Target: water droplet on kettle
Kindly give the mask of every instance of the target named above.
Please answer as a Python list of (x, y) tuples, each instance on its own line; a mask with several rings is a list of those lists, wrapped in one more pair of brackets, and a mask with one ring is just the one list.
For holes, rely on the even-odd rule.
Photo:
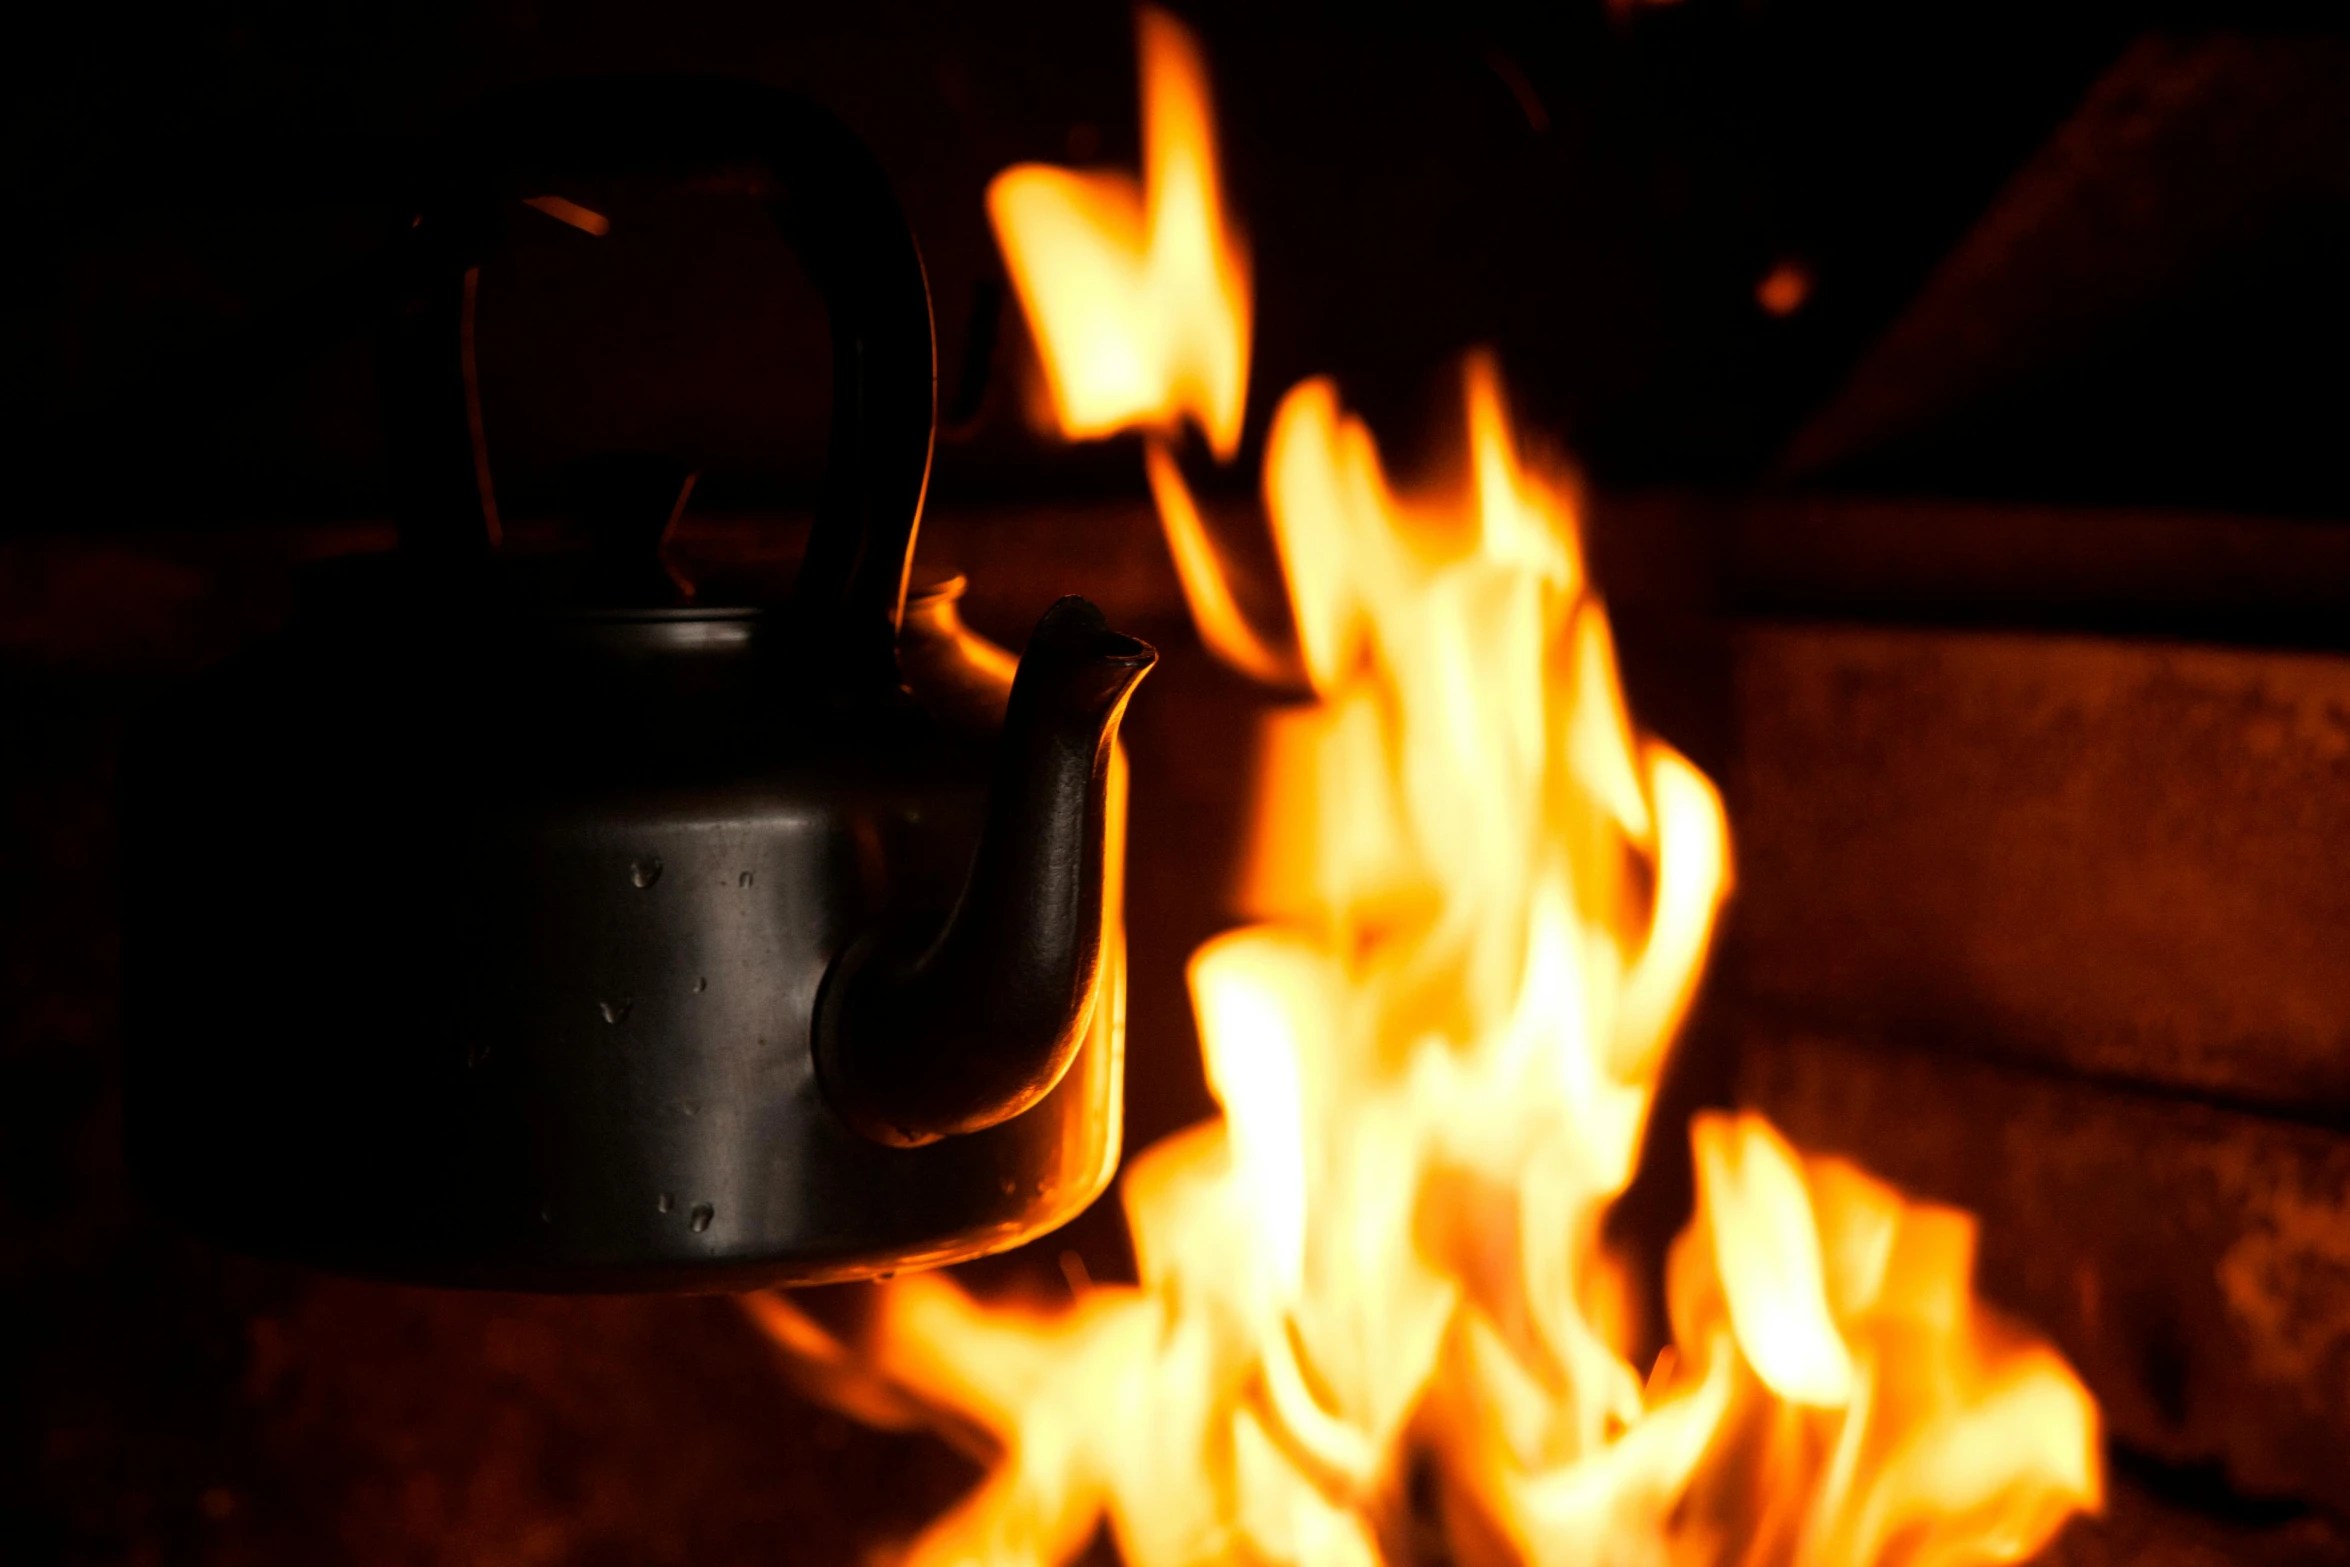
[(628, 997), (614, 1000), (598, 1001), (598, 1010), (605, 1021), (610, 1024), (619, 1024), (628, 1017), (633, 1007), (633, 1000)]
[(1006, 1196), (1012, 1196), (1017, 1188), (1017, 1182), (1011, 1177), (1007, 1176), (1000, 1179), (999, 1188), (1002, 1194)]
[(745, 869), (739, 875), (738, 886), (746, 888), (751, 887), (754, 882), (754, 872)]
[(707, 977), (697, 976), (693, 985), (694, 992), (698, 994), (706, 991), (708, 986)]
[(652, 856), (648, 856), (634, 861), (630, 868), (630, 882), (637, 888), (649, 888), (658, 880), (664, 867), (662, 859)]
[(552, 1213), (550, 1208), (541, 1208), (538, 1216), (541, 1223), (552, 1223)]
[(707, 1203), (695, 1204), (689, 1215), (689, 1224), (692, 1231), (697, 1234), (705, 1232), (709, 1229), (714, 1218), (714, 1205)]
[(885, 1270), (877, 1273), (874, 1277), (879, 1282), (887, 1282), (893, 1280), (896, 1275), (896, 1270)]
[(658, 1195), (656, 1204), (657, 1212), (667, 1214), (672, 1211), (674, 1204), (673, 1194), (665, 1191)]

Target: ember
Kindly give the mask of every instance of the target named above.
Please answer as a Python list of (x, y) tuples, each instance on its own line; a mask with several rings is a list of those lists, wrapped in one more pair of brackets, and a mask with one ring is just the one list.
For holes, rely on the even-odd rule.
[[(1431, 1525), (1461, 1562), (1965, 1563), (2020, 1560), (2101, 1497), (2097, 1408), (2064, 1361), (1972, 1299), (1973, 1220), (1905, 1197), (1845, 1161), (1805, 1157), (1758, 1115), (1700, 1115), (1691, 1127), (1699, 1204), (1666, 1269), (1672, 1341), (1643, 1376), (1632, 1362), (1631, 1282), (1601, 1223), (1632, 1177), (1665, 1056), (1694, 992), (1729, 875), (1727, 823), (1713, 785), (1669, 746), (1637, 734), (1624, 705), (1607, 617), (1582, 564), (1573, 484), (1514, 434), (1494, 360), (1467, 362), (1462, 477), (1450, 486), (1399, 488), (1331, 382), (1309, 379), (1281, 400), (1267, 439), (1262, 487), (1313, 703), (1269, 736), (1253, 887), (1263, 921), (1202, 948), (1189, 971), (1211, 1081), (1225, 1115), (1138, 1154), (1122, 1188), (1141, 1281), (1086, 1289), (1066, 1311), (978, 1303), (936, 1275), (890, 1285), (861, 1363), (817, 1368), (844, 1408), (897, 1424), (924, 1408), (992, 1435), (1002, 1455), (983, 1485), (911, 1546), (914, 1563), (1058, 1564), (1081, 1553), (1105, 1521), (1129, 1567), (1244, 1561), (1375, 1563), (1424, 1557)], [(999, 178), (990, 205), (1042, 358), (1054, 416), (1070, 440), (1139, 427), (1169, 540), (1207, 645), (1252, 674), (1287, 663), (1240, 614), (1173, 455), (1177, 420), (1196, 423), (1220, 458), (1237, 450), (1247, 363), (1246, 263), (1222, 207), (1199, 51), (1170, 17), (1142, 13), (1146, 179), (1020, 167)], [(769, 1297), (755, 1309), (789, 1350), (825, 1358), (837, 1347), (787, 1303)]]

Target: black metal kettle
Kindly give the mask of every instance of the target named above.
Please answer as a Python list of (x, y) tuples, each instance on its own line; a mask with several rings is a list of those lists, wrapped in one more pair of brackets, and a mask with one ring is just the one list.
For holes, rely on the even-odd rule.
[[(1067, 1219), (1102, 1189), (1117, 1162), (1123, 1017), (1114, 731), (1153, 654), (1075, 598), (1052, 607), (1017, 665), (959, 625), (950, 590), (904, 602), (935, 419), (932, 324), (919, 255), (881, 171), (850, 132), (800, 99), (735, 81), (615, 80), (529, 88), (478, 115), (385, 267), (384, 379), (402, 537), (398, 551), (320, 572), (288, 629), (157, 704), (124, 756), (127, 1147), (137, 1176), (161, 1206), (226, 1244), (353, 1272), (427, 1282), (574, 1290), (722, 1288), (859, 1276), (998, 1250)], [(824, 494), (791, 602), (772, 607), (694, 602), (662, 570), (659, 539), (680, 505), (680, 471), (642, 460), (608, 463), (582, 505), (596, 548), (529, 569), (495, 550), (496, 502), (471, 371), (475, 279), (510, 205), (578, 174), (720, 168), (754, 181), (827, 299), (836, 391)]]

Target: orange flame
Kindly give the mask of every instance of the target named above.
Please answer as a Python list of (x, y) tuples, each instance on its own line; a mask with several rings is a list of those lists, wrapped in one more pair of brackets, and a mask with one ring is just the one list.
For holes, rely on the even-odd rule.
[(991, 181), (987, 198), (991, 220), (1037, 345), (1048, 400), (1061, 437), (1079, 441), (1144, 428), (1148, 478), (1183, 590), (1203, 639), (1221, 658), (1258, 679), (1278, 680), (1284, 668), (1237, 605), (1203, 519), (1174, 455), (1173, 440), (1186, 418), (1201, 430), (1219, 461), (1233, 458), (1241, 437), (1249, 367), (1251, 298), (1246, 248), (1226, 215), (1206, 67), (1195, 38), (1168, 14), (1146, 4), (1137, 13), (1143, 88), (1143, 179), (1112, 171), (1083, 172), (1036, 164), (1015, 165)]
[[(1105, 1520), (1128, 1567), (1271, 1562), (1363, 1567), (1420, 1556), (1420, 1530), (1444, 1527), (1450, 1558), (1484, 1563), (1957, 1567), (2022, 1559), (2101, 1495), (2097, 1409), (2064, 1361), (1972, 1300), (1973, 1220), (1902, 1196), (1844, 1161), (1803, 1157), (1758, 1115), (1700, 1115), (1691, 1126), (1699, 1199), (1665, 1274), (1673, 1341), (1645, 1379), (1632, 1366), (1631, 1281), (1602, 1242), (1602, 1219), (1632, 1178), (1666, 1053), (1692, 998), (1729, 880), (1728, 828), (1715, 788), (1668, 745), (1638, 736), (1624, 705), (1607, 618), (1584, 572), (1573, 486), (1520, 448), (1491, 359), (1467, 365), (1463, 480), (1450, 490), (1400, 490), (1328, 380), (1303, 382), (1277, 408), (1262, 483), (1314, 703), (1278, 721), (1266, 745), (1251, 901), (1262, 922), (1210, 941), (1189, 968), (1209, 1079), (1224, 1115), (1136, 1155), (1122, 1185), (1140, 1281), (1088, 1289), (1065, 1310), (980, 1304), (935, 1275), (891, 1284), (860, 1363), (778, 1300), (760, 1314), (834, 1402), (901, 1423), (912, 1410), (992, 1434), (1002, 1455), (980, 1487), (911, 1545), (909, 1563), (1050, 1567), (1079, 1555)], [(1102, 228), (1055, 226), (999, 199), (995, 211), (1041, 343), (1075, 330), (1041, 283)], [(1148, 101), (1205, 101), (1196, 52), (1164, 16), (1143, 12)], [(1148, 303), (1091, 318), (1138, 362), (1172, 363), (1191, 317)], [(1168, 382), (1108, 421), (1150, 423), (1187, 404)], [(1246, 340), (1244, 310), (1212, 323), (1224, 347)], [(1221, 572), (1201, 533), (1192, 564), (1216, 587)]]
[(1185, 416), (1199, 424), (1219, 458), (1238, 450), (1248, 374), (1250, 295), (1247, 257), (1236, 230), (1226, 222), (1205, 63), (1191, 34), (1165, 13), (1146, 5), (1137, 13), (1143, 80), (1143, 180), (1116, 172), (1083, 172), (1036, 164), (1016, 165), (997, 176), (986, 193), (990, 217), (1040, 351), (1049, 400), (1064, 438), (1095, 439), (1132, 427), (1168, 428)]

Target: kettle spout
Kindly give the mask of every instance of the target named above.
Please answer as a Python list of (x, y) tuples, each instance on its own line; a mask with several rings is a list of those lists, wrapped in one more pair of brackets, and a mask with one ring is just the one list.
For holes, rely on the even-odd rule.
[(833, 962), (818, 999), (812, 1043), (819, 1082), (830, 1104), (853, 1129), (880, 1143), (912, 1147), (995, 1125), (1031, 1107), (1057, 1084), (1085, 1039), (1102, 982), (1107, 859), (1112, 853), (1108, 775), (1116, 730), (1132, 692), (1158, 658), (1149, 644), (1111, 632), (1099, 610), (1082, 598), (1066, 597), (1044, 615), (1018, 667), (998, 748), (983, 834), (962, 894), (947, 920), (888, 925), (863, 935)]

